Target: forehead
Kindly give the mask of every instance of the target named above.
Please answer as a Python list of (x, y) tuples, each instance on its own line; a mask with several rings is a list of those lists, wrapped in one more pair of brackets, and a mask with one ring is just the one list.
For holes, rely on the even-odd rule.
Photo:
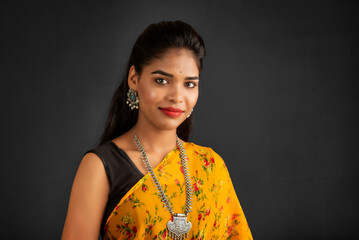
[(184, 49), (169, 49), (158, 57), (153, 59), (149, 64), (145, 66), (143, 70), (151, 71), (152, 70), (164, 70), (171, 71), (171, 73), (176, 74), (181, 73), (185, 74), (198, 75), (199, 71), (194, 53), (190, 50)]

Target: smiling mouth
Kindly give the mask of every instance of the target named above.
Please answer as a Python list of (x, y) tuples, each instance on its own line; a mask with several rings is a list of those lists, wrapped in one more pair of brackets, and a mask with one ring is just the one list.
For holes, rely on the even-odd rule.
[(162, 112), (168, 116), (173, 117), (178, 117), (184, 112), (183, 110), (170, 107), (171, 108), (159, 108)]

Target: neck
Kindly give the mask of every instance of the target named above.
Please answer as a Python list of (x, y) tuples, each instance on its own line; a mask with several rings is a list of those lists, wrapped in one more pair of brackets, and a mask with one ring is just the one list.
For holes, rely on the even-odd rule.
[(137, 136), (146, 152), (160, 153), (164, 151), (169, 151), (175, 148), (177, 144), (176, 139), (176, 129), (167, 130), (161, 129), (156, 128), (152, 126), (148, 126), (148, 124), (143, 124), (145, 123), (138, 121), (134, 127)]

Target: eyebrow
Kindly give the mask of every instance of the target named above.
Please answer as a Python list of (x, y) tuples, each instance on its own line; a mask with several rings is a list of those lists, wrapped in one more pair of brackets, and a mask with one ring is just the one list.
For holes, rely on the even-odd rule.
[[(157, 70), (151, 73), (152, 74), (160, 74), (168, 77), (172, 77), (172, 78), (175, 76), (169, 73), (167, 73), (161, 70)], [(191, 77), (186, 77), (185, 80), (199, 80), (199, 77), (195, 76)]]

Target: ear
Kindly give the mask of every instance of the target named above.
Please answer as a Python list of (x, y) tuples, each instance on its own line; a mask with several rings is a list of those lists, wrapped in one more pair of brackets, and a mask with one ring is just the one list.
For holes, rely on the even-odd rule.
[(128, 79), (127, 78), (128, 82), (129, 88), (134, 90), (137, 91), (138, 85), (138, 75), (136, 71), (134, 66), (132, 65), (129, 70)]

